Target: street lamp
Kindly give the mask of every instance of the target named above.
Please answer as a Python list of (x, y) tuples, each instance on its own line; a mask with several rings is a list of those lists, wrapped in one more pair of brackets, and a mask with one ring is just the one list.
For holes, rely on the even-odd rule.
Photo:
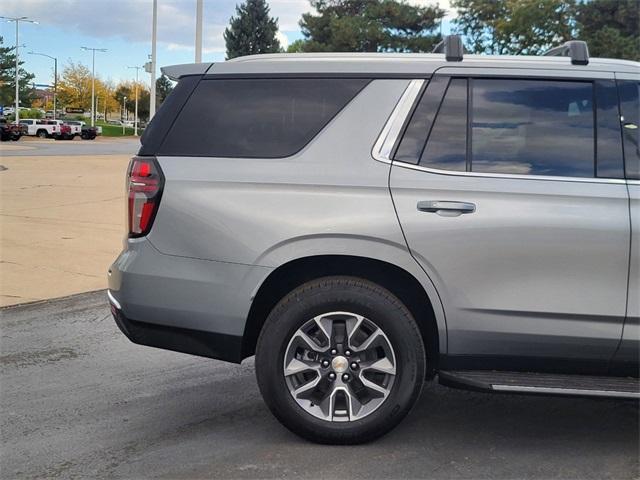
[(28, 54), (44, 56), (54, 60), (54, 83), (53, 106), (53, 119), (56, 120), (57, 108), (57, 82), (58, 78), (57, 73), (57, 58), (46, 54), (30, 51), (29, 50)]
[(87, 47), (82, 46), (81, 49), (88, 51), (92, 51), (92, 87), (91, 122), (91, 127), (95, 126), (95, 52), (106, 52), (106, 49)]
[(154, 117), (156, 109), (156, 48), (157, 26), (157, 0), (153, 0), (152, 21), (152, 49), (150, 66), (151, 84), (150, 99), (149, 122)]
[(135, 94), (135, 103), (134, 124), (134, 136), (138, 136), (138, 73), (140, 68), (143, 68), (139, 66), (129, 66), (126, 68), (131, 69), (136, 69), (136, 77), (135, 90), (134, 88)]
[(15, 75), (15, 123), (19, 123), (19, 23), (22, 22), (36, 24), (39, 22), (28, 19), (29, 18), (25, 16), (19, 17), (12, 17), (0, 16), (0, 18), (7, 20), (8, 23), (15, 22), (16, 32)]
[(126, 101), (127, 97), (125, 95), (123, 98), (123, 105), (122, 120), (121, 124), (122, 122), (123, 132), (122, 130), (123, 137), (125, 134), (125, 126), (124, 115), (126, 107)]

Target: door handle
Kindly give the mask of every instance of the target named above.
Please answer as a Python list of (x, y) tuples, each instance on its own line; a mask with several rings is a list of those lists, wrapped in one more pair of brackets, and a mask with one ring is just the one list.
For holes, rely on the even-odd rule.
[(462, 214), (474, 213), (476, 208), (475, 203), (451, 201), (419, 201), (417, 205), (417, 210), (425, 212), (436, 213), (443, 216), (458, 216)]

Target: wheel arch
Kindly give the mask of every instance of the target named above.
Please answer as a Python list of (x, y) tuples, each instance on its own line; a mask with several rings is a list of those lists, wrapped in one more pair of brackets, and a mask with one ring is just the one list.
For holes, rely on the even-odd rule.
[(377, 283), (397, 296), (408, 308), (418, 323), (428, 358), (428, 373), (432, 374), (436, 369), (439, 356), (446, 344), (446, 329), (443, 325), (443, 320), (439, 321), (437, 314), (440, 307), (439, 299), (430, 297), (422, 284), (413, 274), (402, 268), (386, 261), (365, 257), (349, 255), (317, 255), (292, 260), (273, 270), (262, 283), (255, 294), (247, 319), (243, 336), (242, 359), (254, 354), (258, 336), (267, 317), (276, 304), (288, 293), (299, 285), (320, 277), (336, 275), (345, 275), (358, 277)]

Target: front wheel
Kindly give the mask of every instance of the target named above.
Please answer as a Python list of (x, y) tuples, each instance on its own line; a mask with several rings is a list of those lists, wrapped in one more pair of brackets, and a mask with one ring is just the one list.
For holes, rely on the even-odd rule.
[(419, 329), (409, 310), (392, 293), (378, 285), (359, 278), (338, 276), (321, 278), (302, 285), (283, 298), (269, 315), (261, 332), (256, 349), (256, 373), (260, 390), (270, 410), (287, 428), (306, 438), (320, 443), (353, 444), (372, 440), (391, 430), (407, 415), (419, 396), (425, 376), (426, 356)]

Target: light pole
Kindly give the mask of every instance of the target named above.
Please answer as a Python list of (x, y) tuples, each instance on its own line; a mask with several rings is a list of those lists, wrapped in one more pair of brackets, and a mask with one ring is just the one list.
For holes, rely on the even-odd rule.
[(195, 49), (195, 63), (202, 63), (202, 40), (203, 4), (203, 0), (196, 0), (196, 26)]
[(157, 0), (153, 0), (152, 29), (152, 44), (151, 63), (150, 68), (151, 82), (149, 120), (150, 122), (155, 114), (156, 106), (156, 48), (157, 26)]
[(87, 47), (82, 46), (81, 49), (88, 51), (92, 51), (92, 96), (91, 101), (92, 99), (91, 108), (91, 127), (95, 126), (95, 51), (101, 52), (105, 52), (108, 50), (106, 49)]
[(0, 16), (0, 18), (7, 20), (7, 22), (15, 22), (16, 41), (15, 64), (15, 123), (19, 123), (19, 23), (22, 22), (36, 24), (39, 22), (28, 19), (29, 18), (25, 16), (19, 17), (12, 17)]
[(56, 120), (57, 110), (57, 79), (58, 81), (57, 72), (57, 58), (46, 54), (30, 51), (29, 50), (28, 54), (44, 56), (54, 60), (54, 83), (53, 106), (53, 119)]
[(124, 114), (126, 107), (126, 101), (127, 97), (125, 96), (124, 95), (123, 100), (122, 125), (123, 129), (122, 134), (125, 135), (125, 127)]
[(136, 70), (136, 81), (134, 90), (135, 92), (135, 103), (134, 124), (134, 136), (138, 136), (138, 73), (140, 68), (143, 68), (139, 66), (128, 66), (127, 68)]

